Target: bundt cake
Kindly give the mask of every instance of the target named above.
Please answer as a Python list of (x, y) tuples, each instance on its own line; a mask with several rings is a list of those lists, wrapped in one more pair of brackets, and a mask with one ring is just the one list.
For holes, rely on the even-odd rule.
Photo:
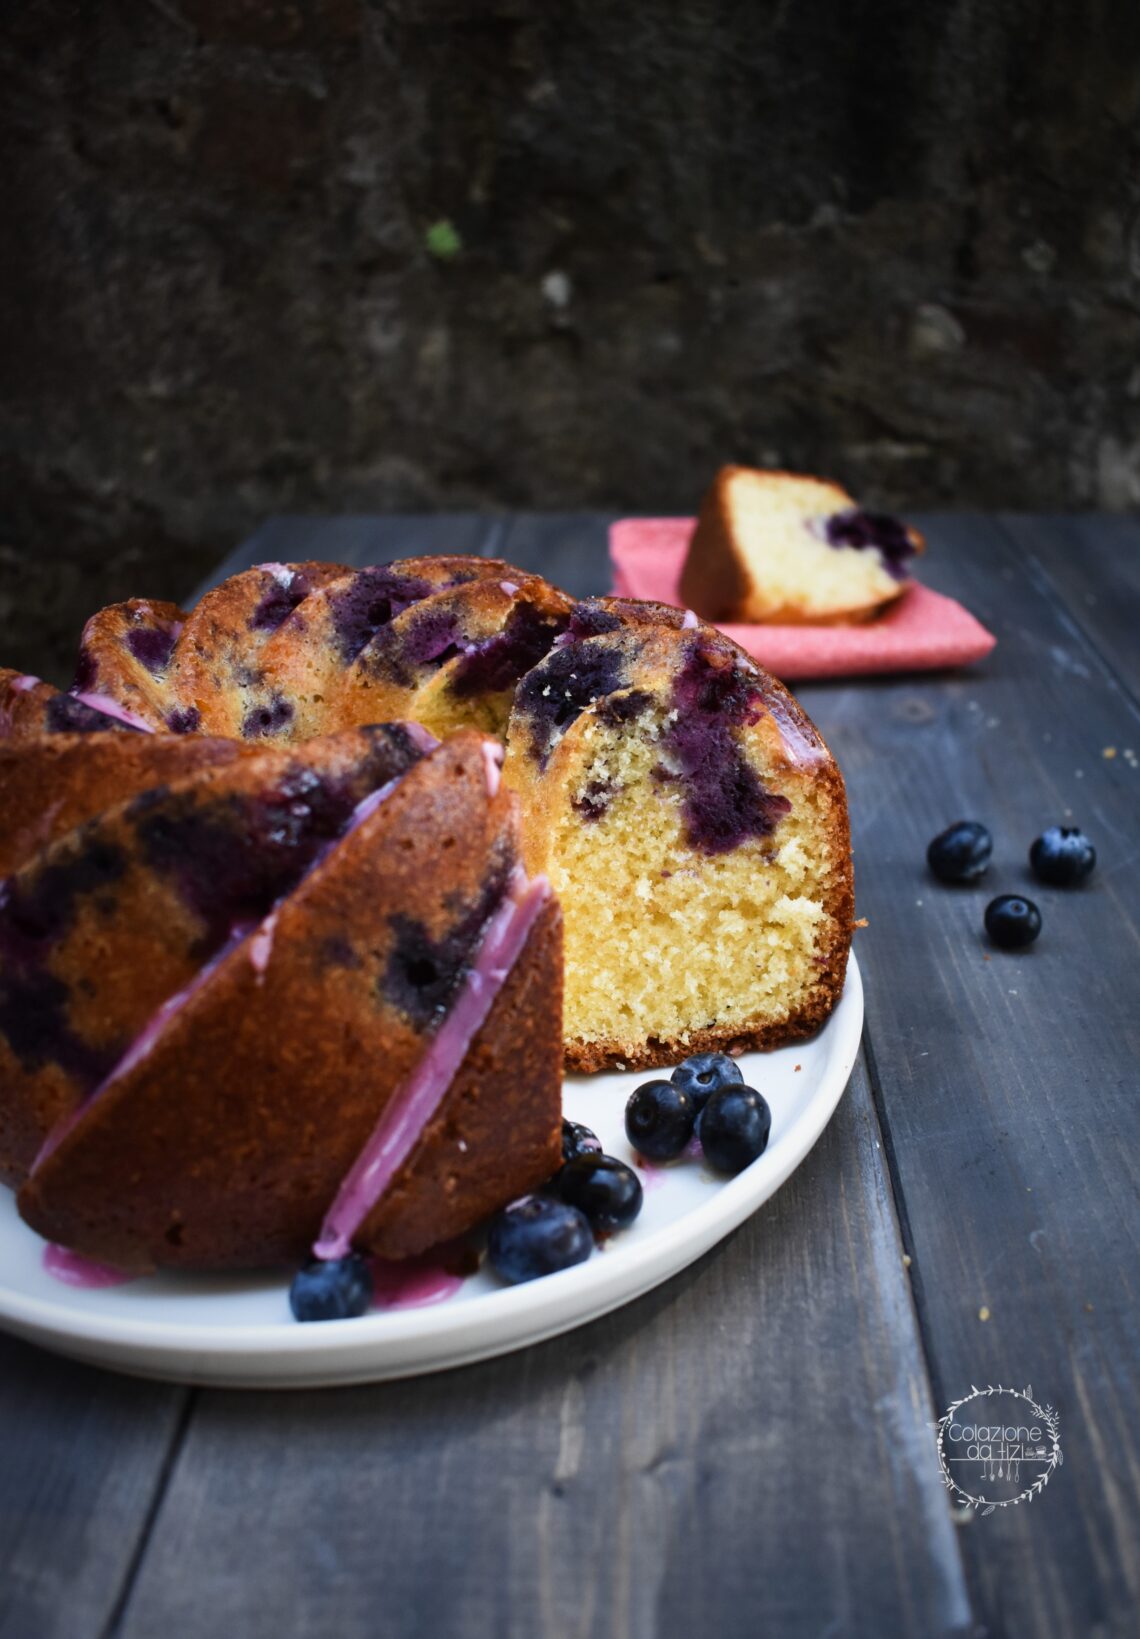
[[(232, 577), (204, 597), (191, 614), (141, 599), (100, 612), (86, 627), (72, 702), (91, 715), (114, 709), (115, 741), (138, 742), (130, 724), (189, 746), (212, 734), (255, 745), (297, 744), (359, 723), (409, 719), (442, 736), (465, 723), (496, 734), (508, 746), (504, 778), (522, 799), (525, 864), (554, 882), (566, 919), (565, 1061), (572, 1069), (663, 1064), (700, 1048), (772, 1046), (812, 1031), (824, 1020), (841, 991), (854, 911), (843, 781), (825, 745), (791, 696), (738, 648), (691, 612), (617, 597), (572, 601), (547, 583), (500, 560), (439, 556), (356, 570), (330, 564), (264, 565)], [(48, 763), (52, 717), (68, 715), (45, 687), (19, 678), (22, 694), (0, 684), (0, 712)], [(26, 776), (46, 798), (48, 773)]]
[[(467, 730), (440, 746), (418, 725), (379, 725), (280, 746), (109, 732), (99, 737), (100, 781), (121, 774), (122, 797), (69, 829), (7, 841), (9, 874), (0, 888), (0, 1162), (26, 1221), (47, 1238), (127, 1270), (157, 1266), (246, 1267), (298, 1258), (316, 1241), (405, 1257), (471, 1227), (496, 1206), (548, 1178), (558, 1161), (561, 1102), (561, 914), (545, 880), (528, 881), (521, 862), (517, 801), (499, 784), (500, 747)], [(42, 781), (45, 754), (58, 750), (60, 776), (77, 777), (77, 736), (65, 732), (50, 745), (11, 746), (1, 778), (25, 764)], [(173, 778), (170, 747), (188, 754)]]
[[(140, 599), (102, 611), (86, 625), (75, 685), (67, 695), (24, 675), (0, 672), (0, 1168), (20, 1190), (20, 1210), (41, 1233), (114, 1264), (219, 1266), (294, 1258), (313, 1237), (330, 1258), (351, 1245), (402, 1257), (444, 1239), (548, 1175), (556, 1163), (560, 1060), (575, 1070), (663, 1065), (696, 1051), (774, 1046), (817, 1029), (841, 993), (854, 912), (843, 780), (819, 735), (784, 688), (693, 612), (617, 598), (575, 600), (502, 561), (442, 556), (358, 570), (328, 564), (264, 565), (224, 581), (190, 612)], [(559, 1026), (565, 919), (565, 1015)]]
[(730, 466), (721, 469), (703, 500), (681, 576), (680, 592), (693, 611), (709, 620), (754, 623), (847, 623), (868, 619), (903, 593), (909, 581), (908, 563), (925, 546), (921, 534), (890, 515), (863, 511), (840, 486), (809, 477)]

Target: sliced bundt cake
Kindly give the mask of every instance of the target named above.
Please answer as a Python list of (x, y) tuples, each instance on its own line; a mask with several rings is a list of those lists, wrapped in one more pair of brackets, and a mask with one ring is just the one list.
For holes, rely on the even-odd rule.
[[(545, 882), (528, 883), (520, 865), (516, 800), (490, 787), (487, 742), (467, 731), (420, 759), (408, 743), (396, 756), (403, 777), (373, 787), (325, 847), (313, 853), (306, 832), (293, 838), (304, 867), (285, 885), (273, 870), (273, 909), (254, 922), (250, 894), (235, 906), (224, 844), (208, 879), (223, 888), (222, 905), (209, 898), (215, 932), (189, 977), (165, 973), (166, 1000), (139, 1025), (140, 1008), (112, 1007), (127, 1047), (61, 1121), (58, 1113), (18, 1198), (22, 1215), (44, 1236), (124, 1268), (249, 1266), (295, 1259), (320, 1235), (334, 1256), (350, 1247), (402, 1258), (460, 1233), (515, 1195), (540, 1184), (558, 1165), (561, 1107), (560, 914)], [(188, 827), (163, 804), (162, 860)], [(195, 865), (192, 879), (174, 885), (197, 912), (206, 883)], [(400, 730), (371, 732), (398, 747)], [(258, 909), (269, 903), (258, 876)]]
[(685, 603), (705, 619), (763, 623), (839, 623), (866, 619), (902, 594), (909, 580), (908, 564), (923, 547), (923, 536), (891, 515), (862, 511), (840, 486), (812, 478), (740, 467), (724, 467), (703, 500), (682, 573), (680, 591)]
[[(164, 606), (131, 603), (90, 623), (81, 673), (87, 704), (20, 677), (0, 686), (0, 719), (21, 744), (75, 710), (94, 741), (101, 725), (123, 740), (128, 721), (189, 742), (209, 731), (257, 745), (301, 743), (356, 724), (400, 715), (445, 735), (465, 724), (494, 731), (508, 743), (507, 779), (522, 798), (527, 866), (551, 874), (567, 915), (567, 1060), (576, 1067), (661, 1064), (702, 1046), (775, 1045), (821, 1024), (840, 993), (851, 929), (851, 874), (843, 783), (827, 749), (787, 692), (693, 613), (627, 599), (570, 600), (540, 579), (496, 559), (420, 558), (357, 571), (334, 565), (265, 565), (223, 583), (186, 617)], [(799, 506), (835, 525), (835, 492)], [(878, 572), (884, 549), (850, 554)], [(808, 530), (821, 552), (841, 554)]]

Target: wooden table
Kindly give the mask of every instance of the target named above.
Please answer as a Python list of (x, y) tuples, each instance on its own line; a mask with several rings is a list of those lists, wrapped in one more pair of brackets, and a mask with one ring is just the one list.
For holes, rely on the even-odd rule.
[[(366, 1636), (919, 1635), (1120, 1635), (1136, 1633), (1140, 1600), (1140, 1505), (1137, 1140), (1140, 1099), (1140, 770), (1140, 526), (1121, 519), (972, 518), (931, 517), (925, 579), (962, 599), (1000, 638), (991, 659), (966, 674), (913, 675), (799, 689), (847, 774), (853, 816), (867, 1018), (864, 1049), (836, 1117), (808, 1160), (765, 1209), (689, 1272), (621, 1312), (539, 1348), (434, 1378), (333, 1392), (247, 1393), (188, 1390), (105, 1375), (0, 1336), (0, 1635), (31, 1639)], [(580, 593), (607, 587), (606, 516), (275, 519), (217, 572), (268, 559), (331, 558), (355, 564), (442, 549), (506, 556)], [(937, 1465), (932, 1421), (973, 1384), (1031, 1384), (1060, 1411), (1064, 1464), (1034, 1504), (956, 1519)], [(1088, 886), (1068, 893), (1033, 886), (1046, 929), (1029, 955), (992, 953), (981, 936), (981, 911), (992, 893), (1029, 887), (1025, 851), (1040, 829), (1073, 816), (1095, 838), (1101, 863)], [(982, 888), (940, 890), (924, 871), (925, 843), (949, 822), (968, 815), (993, 828), (996, 859)]]

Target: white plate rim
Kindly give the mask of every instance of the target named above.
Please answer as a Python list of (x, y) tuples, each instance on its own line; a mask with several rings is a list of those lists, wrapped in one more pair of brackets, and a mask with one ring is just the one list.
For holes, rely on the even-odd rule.
[(702, 1256), (767, 1201), (803, 1161), (829, 1122), (846, 1087), (859, 1050), (863, 1018), (863, 985), (856, 957), (851, 952), (841, 1001), (815, 1041), (828, 1037), (829, 1056), (816, 1089), (794, 1123), (753, 1167), (719, 1185), (707, 1200), (659, 1228), (638, 1247), (623, 1247), (619, 1236), (584, 1264), (527, 1284), (481, 1294), (470, 1304), (378, 1311), (356, 1319), (311, 1325), (270, 1323), (211, 1325), (86, 1312), (0, 1286), (0, 1328), (71, 1356), (137, 1376), (220, 1386), (294, 1388), (378, 1381), (445, 1370), (540, 1342), (597, 1318), (650, 1291)]

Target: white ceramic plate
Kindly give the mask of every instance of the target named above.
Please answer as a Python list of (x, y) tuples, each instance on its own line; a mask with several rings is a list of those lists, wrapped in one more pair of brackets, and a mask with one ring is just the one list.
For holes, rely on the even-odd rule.
[[(429, 1306), (377, 1309), (355, 1320), (301, 1325), (291, 1319), (286, 1278), (160, 1276), (93, 1291), (64, 1285), (44, 1269), (44, 1242), (19, 1220), (11, 1193), (0, 1188), (0, 1326), (40, 1344), (87, 1361), (139, 1375), (240, 1387), (321, 1386), (392, 1378), (442, 1370), (541, 1341), (611, 1311), (664, 1281), (705, 1253), (767, 1200), (801, 1162), (827, 1124), (847, 1083), (858, 1050), (863, 1014), (862, 978), (852, 956), (841, 1002), (824, 1030), (812, 1041), (771, 1053), (746, 1055), (740, 1062), (745, 1081), (763, 1091), (773, 1111), (770, 1143), (762, 1158), (728, 1181), (692, 1159), (642, 1173), (647, 1185), (643, 1210), (633, 1228), (613, 1238), (582, 1265), (521, 1286), (505, 1288), (483, 1269), (445, 1299)], [(633, 1162), (622, 1119), (627, 1095), (649, 1075), (642, 1071), (567, 1078), (564, 1093), (566, 1115), (593, 1127), (608, 1152)]]

